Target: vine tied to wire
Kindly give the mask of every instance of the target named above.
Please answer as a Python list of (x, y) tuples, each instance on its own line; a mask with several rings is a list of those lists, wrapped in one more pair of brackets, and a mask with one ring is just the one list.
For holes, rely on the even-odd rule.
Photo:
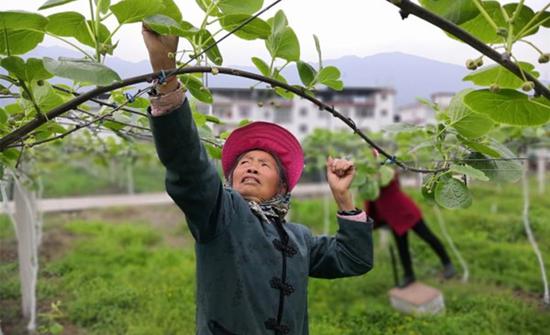
[[(406, 170), (421, 173), (436, 173), (445, 171), (449, 168), (423, 169), (410, 166), (384, 150), (359, 129), (351, 118), (344, 116), (334, 108), (307, 94), (303, 88), (298, 88), (265, 76), (230, 68), (196, 67), (185, 67), (191, 62), (201, 56), (209, 50), (271, 8), (283, 0), (277, 0), (246, 20), (233, 29), (176, 69), (130, 78), (106, 87), (100, 87), (81, 95), (17, 129), (0, 140), (0, 151), (4, 150), (11, 144), (19, 140), (23, 136), (28, 134), (39, 126), (69, 110), (76, 108), (79, 104), (96, 97), (100, 94), (145, 81), (150, 82), (154, 81), (161, 82), (165, 81), (168, 77), (185, 73), (212, 73), (214, 68), (216, 73), (239, 76), (267, 83), (274, 87), (280, 87), (310, 101), (315, 104), (321, 109), (327, 111), (341, 120), (372, 147), (387, 158), (386, 163), (394, 164)], [(405, 19), (410, 13), (452, 34), (497, 62), (511, 71), (518, 76), (522, 75), (521, 71), (517, 65), (511, 62), (506, 62), (501, 55), (491, 48), (453, 23), (436, 15), (413, 3), (408, 0), (387, 0), (401, 9), (401, 15)], [(529, 78), (535, 83), (536, 92), (550, 99), (550, 91), (536, 79), (527, 74)], [(122, 108), (138, 96), (150, 91), (153, 85), (139, 91), (136, 95), (127, 97), (127, 101), (113, 109), (108, 115)]]

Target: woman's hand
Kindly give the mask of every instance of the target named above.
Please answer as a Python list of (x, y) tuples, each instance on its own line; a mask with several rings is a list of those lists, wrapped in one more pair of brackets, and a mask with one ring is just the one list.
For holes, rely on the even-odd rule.
[(340, 210), (344, 210), (347, 211), (355, 209), (351, 193), (349, 189), (355, 174), (355, 168), (352, 161), (344, 159), (334, 159), (330, 156), (327, 160), (327, 177), (330, 188)]
[[(167, 70), (174, 69), (176, 66), (175, 56), (179, 38), (176, 36), (166, 36), (160, 35), (150, 29), (144, 24), (142, 27), (142, 35), (149, 54), (150, 62), (154, 71), (157, 72), (161, 70)], [(173, 91), (177, 86), (177, 81), (173, 80), (168, 82), (159, 88), (160, 93)]]

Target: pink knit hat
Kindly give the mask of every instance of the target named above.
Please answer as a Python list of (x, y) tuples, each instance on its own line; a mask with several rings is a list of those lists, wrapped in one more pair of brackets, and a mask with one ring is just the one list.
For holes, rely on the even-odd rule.
[(286, 129), (276, 124), (267, 122), (254, 122), (248, 124), (233, 131), (227, 139), (223, 147), (222, 154), (222, 167), (226, 178), (227, 178), (237, 159), (243, 153), (253, 150), (262, 150), (276, 156), (280, 161), (284, 170), (288, 184), (289, 192), (293, 189), (297, 183), (302, 173), (304, 165), (304, 155), (300, 144), (296, 138)]

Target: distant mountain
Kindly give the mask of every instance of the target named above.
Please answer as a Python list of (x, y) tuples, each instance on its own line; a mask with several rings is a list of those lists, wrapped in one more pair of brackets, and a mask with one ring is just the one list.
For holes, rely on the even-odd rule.
[[(469, 86), (461, 80), (468, 73), (465, 67), (453, 64), (445, 63), (426, 58), (397, 52), (383, 53), (365, 57), (347, 56), (336, 59), (323, 61), (325, 65), (334, 65), (342, 71), (342, 78), (346, 86), (378, 86), (391, 87), (396, 90), (396, 104), (400, 106), (414, 101), (416, 97), (422, 97), (429, 98), (432, 93), (439, 92), (455, 92)], [(105, 62), (118, 72), (120, 76), (124, 78), (138, 75), (152, 71), (147, 60), (135, 63), (127, 61), (114, 57), (109, 57)], [(33, 57), (42, 57), (46, 56), (55, 58), (59, 56), (70, 57), (81, 57), (78, 52), (53, 45), (52, 47), (38, 47), (29, 54)], [(221, 76), (209, 76), (209, 85), (215, 87), (247, 87), (254, 83), (241, 77)], [(299, 77), (295, 67), (289, 67), (282, 72), (291, 83), (300, 83)], [(236, 66), (243, 70), (258, 72), (254, 67)]]

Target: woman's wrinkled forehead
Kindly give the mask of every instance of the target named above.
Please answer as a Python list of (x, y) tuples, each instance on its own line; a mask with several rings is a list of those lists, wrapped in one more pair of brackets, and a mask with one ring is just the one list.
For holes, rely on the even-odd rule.
[(246, 158), (250, 159), (253, 158), (260, 161), (266, 161), (270, 162), (274, 164), (277, 164), (279, 160), (276, 156), (271, 153), (264, 150), (258, 149), (253, 149), (243, 153), (237, 158), (236, 163), (240, 162), (241, 160)]
[(280, 160), (278, 156), (268, 151), (261, 149), (251, 149), (239, 155), (235, 161), (228, 178), (232, 178), (233, 173), (239, 162), (248, 155), (254, 152), (261, 152), (267, 154), (266, 157), (271, 158), (278, 172), (281, 183), (287, 185), (287, 178), (286, 173)]

